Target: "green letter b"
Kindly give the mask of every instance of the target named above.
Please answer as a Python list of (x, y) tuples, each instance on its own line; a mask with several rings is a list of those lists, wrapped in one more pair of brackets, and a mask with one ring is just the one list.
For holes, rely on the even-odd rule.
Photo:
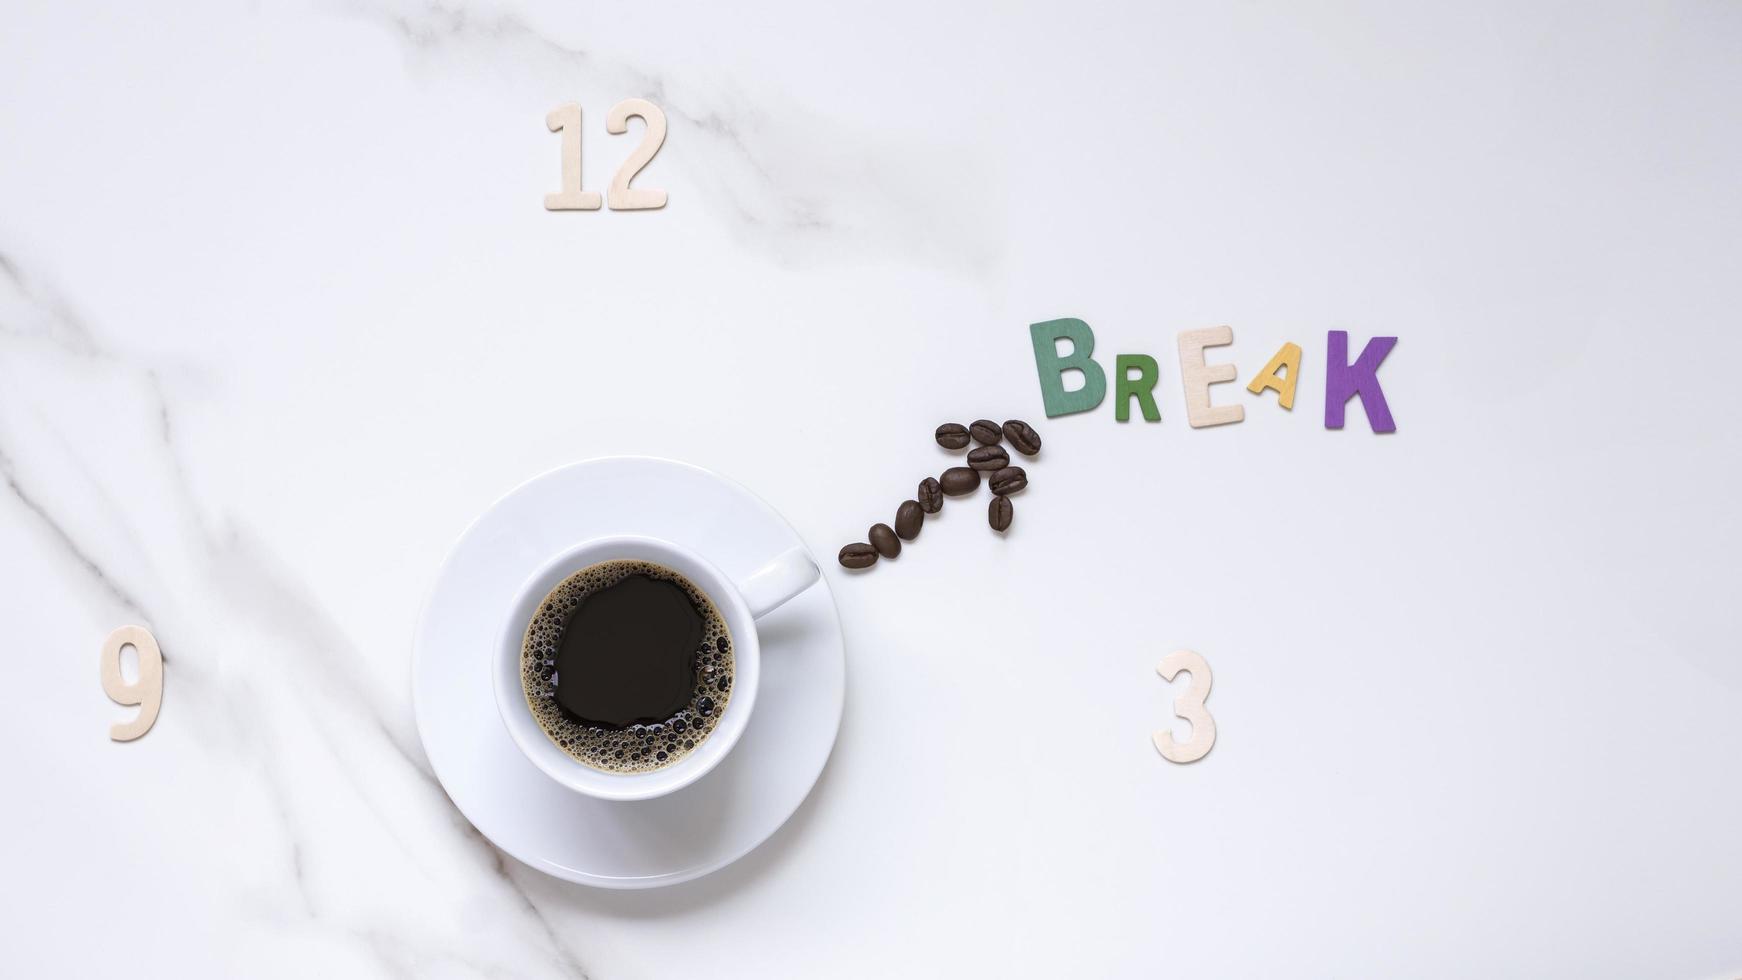
[[(1045, 413), (1048, 418), (1092, 410), (1102, 402), (1106, 390), (1106, 381), (1103, 369), (1092, 358), (1094, 339), (1091, 329), (1084, 321), (1073, 317), (1032, 324), (1030, 328)], [(1083, 388), (1067, 392), (1063, 383), (1063, 372), (1072, 369), (1080, 370), (1086, 379)], [(1059, 339), (1068, 339), (1072, 345), (1071, 354), (1062, 357), (1056, 352)]]

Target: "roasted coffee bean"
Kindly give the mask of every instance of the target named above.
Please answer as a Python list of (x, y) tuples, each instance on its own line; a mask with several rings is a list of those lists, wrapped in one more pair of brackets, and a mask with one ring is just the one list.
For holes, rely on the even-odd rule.
[(941, 509), (943, 502), (943, 492), (937, 478), (927, 477), (919, 483), (917, 494), (918, 501), (924, 513), (936, 513)]
[(949, 496), (959, 496), (975, 492), (981, 481), (980, 471), (967, 467), (951, 467), (942, 474), (940, 483), (943, 493)]
[(1013, 508), (1008, 498), (1002, 495), (995, 495), (992, 499), (988, 512), (988, 521), (993, 530), (1002, 532), (1008, 529), (1013, 519)]
[(903, 540), (910, 541), (917, 537), (923, 525), (924, 512), (919, 502), (912, 500), (908, 500), (899, 505), (894, 524), (897, 535)]
[(1038, 433), (1027, 423), (1020, 420), (1008, 420), (1003, 424), (1002, 431), (1005, 438), (1014, 449), (1026, 456), (1033, 457), (1039, 453), (1041, 446), (1041, 439)]
[(989, 486), (995, 494), (1006, 495), (1019, 492), (1025, 488), (1027, 483), (1025, 470), (1021, 467), (1011, 466), (995, 471), (989, 478)]
[(883, 558), (895, 558), (900, 554), (901, 544), (893, 529), (886, 524), (879, 523), (874, 525), (869, 529), (868, 536), (870, 543)]
[(956, 423), (946, 423), (936, 428), (935, 437), (938, 444), (944, 448), (952, 450), (960, 450), (968, 445), (970, 437), (968, 428)]
[(996, 423), (983, 419), (973, 422), (968, 431), (975, 442), (988, 446), (995, 445), (1000, 442), (1002, 435), (1001, 429)]
[(872, 545), (865, 543), (853, 543), (845, 546), (840, 550), (838, 558), (840, 565), (850, 569), (863, 569), (875, 564), (878, 559), (878, 552)]
[(982, 471), (995, 471), (1003, 469), (1009, 465), (1009, 456), (1000, 446), (980, 446), (970, 451), (967, 457), (968, 465), (974, 469)]

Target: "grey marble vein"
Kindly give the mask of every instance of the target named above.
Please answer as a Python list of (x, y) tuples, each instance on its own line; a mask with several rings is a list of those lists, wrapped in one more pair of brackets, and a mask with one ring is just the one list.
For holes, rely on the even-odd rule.
[[(0, 477), (13, 497), (53, 538), (65, 554), (93, 580), (95, 584), (136, 618), (151, 620), (143, 604), (131, 591), (115, 581), (56, 518), (50, 511), (20, 484), (14, 462), (4, 449), (0, 449)], [(167, 664), (170, 658), (165, 653), (164, 659)]]
[(6, 289), (0, 296), (0, 338), (44, 340), (66, 353), (93, 359), (100, 358), (102, 353), (88, 327), (73, 311), (64, 297), (33, 282), (9, 253), (0, 250), (0, 285)]
[[(631, 96), (646, 97), (666, 111), (671, 129), (656, 165), (681, 166), (701, 187), (702, 207), (718, 207), (735, 237), (786, 265), (863, 261), (867, 254), (979, 274), (990, 272), (1001, 254), (997, 214), (977, 188), (991, 179), (992, 161), (957, 154), (953, 164), (982, 177), (959, 183), (949, 195), (914, 185), (910, 178), (913, 154), (927, 152), (909, 141), (898, 147), (804, 104), (791, 93), (780, 93), (778, 115), (760, 108), (770, 101), (726, 83), (707, 85), (685, 82), (673, 71), (643, 68), (594, 49), (564, 42), (543, 26), (512, 12), (413, 0), (353, 0), (342, 9), (385, 27), (406, 44), (418, 71), (487, 75), (498, 84), (509, 84), (517, 98), (548, 98), (531, 92), (597, 93), (612, 102)], [(505, 70), (531, 82), (530, 87), (497, 78)], [(551, 105), (528, 105), (533, 125)]]
[[(394, 808), (437, 806), (448, 808), (454, 840), (474, 853), (544, 945), (552, 967), (565, 976), (588, 976), (578, 956), (515, 876), (506, 858), (452, 809), (421, 754), (403, 691), (382, 692), (358, 668), (361, 654), (344, 630), (274, 557), (268, 546), (234, 518), (213, 526), (196, 496), (174, 438), (176, 429), (169, 391), (159, 370), (111, 350), (58, 293), (33, 278), (10, 256), (0, 252), (0, 345), (13, 357), (67, 357), (106, 364), (140, 380), (146, 398), (140, 409), (152, 420), (161, 480), (182, 519), (176, 544), (193, 555), (202, 575), (225, 601), (225, 612), (300, 655), (290, 680), (319, 690), (321, 697), (306, 699), (309, 727), (329, 737), (328, 761), (390, 837), (397, 832)], [(391, 952), (392, 942), (332, 917), (309, 880), (322, 842), (298, 817), (299, 796), (331, 789), (292, 785), (296, 778), (279, 763), (284, 733), (266, 728), (246, 706), (267, 696), (247, 675), (223, 680), (201, 696), (178, 690), (177, 714), (209, 727), (204, 739), (216, 749), (236, 755), (258, 774), (280, 825), (286, 877), (305, 920), (357, 937), (372, 935), (382, 963), (415, 975), (415, 965)], [(59, 513), (29, 487), (24, 463), (0, 445), (0, 476), (11, 500), (41, 528), (72, 567), (130, 616), (159, 631), (163, 623), (132, 586), (110, 570), (98, 540), (87, 540), (74, 525), (95, 515)], [(122, 503), (105, 482), (115, 478), (87, 465), (76, 446), (61, 438), (50, 415), (38, 415), (45, 433), (58, 440), (80, 478), (92, 482), (96, 499), (133, 549), (144, 551)], [(367, 748), (354, 735), (376, 739), (422, 789), (416, 800), (383, 797), (378, 787), (379, 775), (358, 768)], [(209, 638), (170, 637), (178, 656), (173, 676), (177, 685), (218, 664)], [(485, 976), (496, 970), (441, 950), (452, 961)]]

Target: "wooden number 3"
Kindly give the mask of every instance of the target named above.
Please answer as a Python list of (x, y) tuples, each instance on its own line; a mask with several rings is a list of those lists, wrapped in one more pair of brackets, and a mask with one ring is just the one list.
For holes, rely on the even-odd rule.
[(1178, 650), (1166, 656), (1156, 668), (1163, 680), (1172, 681), (1181, 670), (1190, 674), (1191, 687), (1174, 702), (1174, 713), (1191, 724), (1190, 738), (1183, 743), (1176, 742), (1170, 729), (1161, 729), (1154, 732), (1151, 738), (1163, 758), (1175, 763), (1192, 763), (1204, 757), (1212, 748), (1216, 737), (1215, 722), (1203, 705), (1211, 690), (1212, 678), (1208, 665), (1200, 655), (1190, 650)]
[[(645, 129), (641, 142), (613, 176), (605, 201), (612, 210), (662, 209), (668, 201), (667, 191), (661, 189), (633, 188), (629, 184), (662, 147), (667, 131), (666, 119), (661, 109), (645, 99), (631, 98), (617, 104), (608, 113), (606, 128), (609, 134), (620, 135), (628, 132), (628, 119), (638, 117), (644, 121)], [(582, 191), (580, 125), (582, 108), (576, 103), (567, 103), (549, 112), (546, 120), (548, 129), (561, 134), (561, 191), (544, 196), (544, 207), (549, 210), (598, 210), (602, 204), (598, 191)]]
[[(144, 627), (129, 625), (114, 630), (104, 641), (101, 653), (100, 670), (103, 689), (110, 699), (122, 705), (140, 705), (140, 711), (133, 720), (111, 726), (110, 737), (116, 741), (131, 741), (144, 735), (153, 725), (160, 709), (163, 690), (163, 661), (160, 649), (152, 634)], [(135, 646), (138, 658), (138, 681), (129, 685), (122, 676), (120, 657), (123, 646)]]

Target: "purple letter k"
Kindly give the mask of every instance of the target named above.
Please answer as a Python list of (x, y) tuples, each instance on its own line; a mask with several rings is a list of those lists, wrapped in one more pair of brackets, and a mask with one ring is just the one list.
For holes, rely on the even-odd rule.
[(1381, 336), (1370, 339), (1354, 365), (1347, 365), (1348, 335), (1346, 331), (1329, 331), (1327, 338), (1327, 367), (1325, 397), (1325, 428), (1341, 430), (1344, 426), (1346, 401), (1359, 393), (1372, 430), (1377, 433), (1394, 432), (1396, 428), (1377, 377), (1377, 370), (1396, 342), (1396, 337)]

